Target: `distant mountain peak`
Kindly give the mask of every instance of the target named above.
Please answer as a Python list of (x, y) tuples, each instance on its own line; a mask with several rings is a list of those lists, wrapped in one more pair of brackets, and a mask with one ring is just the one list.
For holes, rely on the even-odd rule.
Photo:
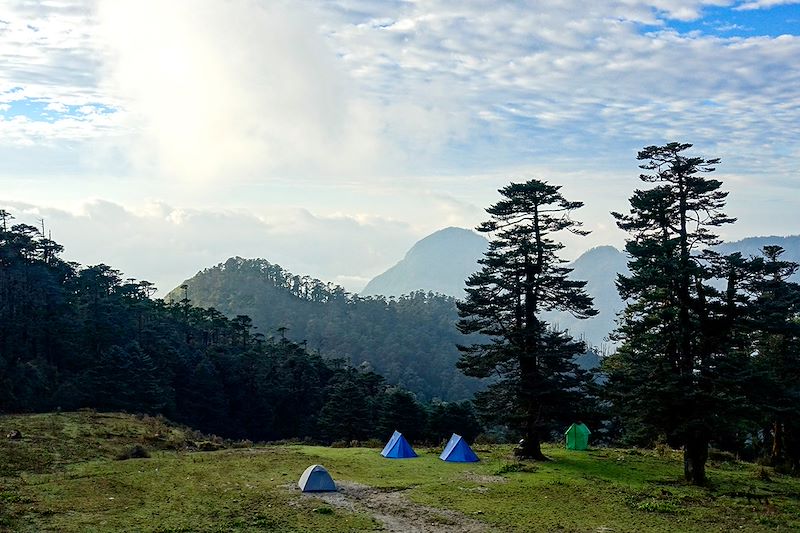
[(451, 226), (438, 230), (416, 242), (406, 255), (439, 248), (442, 244), (457, 240), (463, 242), (473, 242), (485, 247), (487, 242), (486, 238), (470, 229), (455, 227)]
[(362, 291), (361, 295), (397, 296), (420, 290), (436, 292), (461, 298), (464, 293), (464, 280), (476, 270), (477, 261), (487, 249), (488, 241), (482, 236), (469, 229), (454, 227), (448, 227), (430, 234), (413, 245), (401, 261), (370, 281)]

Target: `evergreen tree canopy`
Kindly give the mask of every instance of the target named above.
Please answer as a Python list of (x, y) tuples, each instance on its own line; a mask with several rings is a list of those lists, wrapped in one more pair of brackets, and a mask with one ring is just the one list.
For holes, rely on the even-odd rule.
[(759, 263), (758, 274), (749, 286), (754, 298), (752, 306), (753, 327), (754, 331), (752, 351), (760, 386), (752, 388), (762, 412), (761, 427), (771, 427), (772, 446), (769, 454), (774, 466), (788, 466), (791, 471), (800, 473), (800, 284), (787, 281), (798, 269), (797, 263), (782, 260), (783, 248), (776, 246), (766, 246), (763, 250), (763, 257)]
[[(371, 371), (368, 365), (356, 368), (340, 359), (324, 359), (280, 333), (268, 337), (255, 331), (252, 319), (244, 314), (229, 319), (217, 310), (191, 306), (187, 286), (179, 300), (172, 303), (152, 299), (153, 284), (123, 278), (122, 274), (105, 264), (83, 267), (60, 260), (61, 247), (29, 225), (10, 225), (11, 215), (0, 210), (0, 412), (15, 412), (89, 408), (162, 414), (201, 430), (227, 437), (260, 440), (307, 438), (328, 441), (335, 439), (386, 438), (381, 428), (407, 425), (423, 439), (439, 439), (438, 433), (430, 435), (425, 432), (428, 406), (421, 404), (412, 394), (387, 385), (383, 377)], [(309, 302), (337, 300), (339, 292), (305, 284), (275, 268), (268, 273), (307, 296)], [(475, 416), (463, 416), (463, 428), (475, 427)], [(423, 302), (419, 311), (430, 301), (423, 295), (409, 298)], [(402, 410), (385, 408), (391, 404), (402, 405)], [(377, 307), (387, 312), (385, 301)]]
[(494, 416), (495, 420), (507, 424), (524, 435), (524, 445), (519, 451), (521, 455), (543, 460), (539, 442), (555, 419), (562, 422), (569, 417), (570, 407), (576, 403), (580, 384), (574, 358), (585, 351), (584, 343), (573, 340), (567, 333), (550, 330), (540, 316), (543, 311), (562, 310), (583, 318), (595, 315), (591, 300), (584, 290), (585, 282), (573, 280), (558, 253), (565, 245), (553, 238), (561, 230), (585, 236), (580, 223), (570, 218), (569, 214), (583, 204), (568, 201), (560, 194), (560, 187), (536, 179), (522, 183), (512, 183), (499, 191), (503, 198), (485, 211), (492, 217), (476, 229), (490, 235), (489, 249), (480, 261), (481, 269), (467, 280), (467, 298), (458, 304), (460, 320), (458, 326), (462, 333), (484, 335), (476, 343), (459, 346), (461, 356), (458, 365), (465, 374), (485, 378), (495, 374), (498, 378), (484, 391), (476, 396), (483, 411)]
[[(740, 303), (737, 297), (747, 265), (741, 258), (722, 258), (708, 251), (708, 247), (720, 243), (713, 229), (735, 221), (722, 212), (727, 194), (720, 189), (722, 182), (702, 176), (712, 171), (719, 160), (684, 155), (690, 144), (671, 143), (666, 145), (647, 147), (638, 154), (642, 169), (650, 172), (639, 176), (643, 182), (656, 184), (653, 188), (635, 191), (630, 200), (630, 214), (613, 213), (619, 227), (631, 235), (626, 244), (631, 275), (618, 277), (618, 289), (627, 306), (620, 320), (616, 336), (622, 343), (617, 353), (606, 363), (610, 374), (609, 389), (628, 429), (643, 437), (665, 434), (672, 444), (684, 445), (686, 480), (699, 484), (704, 483), (708, 443), (714, 432), (730, 422), (730, 411), (744, 395), (741, 385), (748, 359), (733, 343)], [(709, 280), (730, 273), (728, 290), (722, 293), (709, 284)]]
[(454, 401), (469, 399), (480, 386), (478, 380), (463, 375), (454, 368), (460, 354), (455, 346), (461, 337), (455, 326), (457, 319), (456, 299), (448, 296), (419, 291), (396, 298), (361, 297), (347, 293), (341, 287), (306, 276), (297, 276), (263, 259), (230, 258), (222, 264), (204, 270), (167, 295), (167, 300), (179, 302), (185, 298), (194, 305), (216, 308), (230, 319), (242, 314), (252, 318), (252, 326), (262, 332), (278, 332), (277, 336), (299, 342), (328, 359), (343, 359), (355, 367), (364, 365), (385, 377), (389, 383), (413, 392), (419, 399)]

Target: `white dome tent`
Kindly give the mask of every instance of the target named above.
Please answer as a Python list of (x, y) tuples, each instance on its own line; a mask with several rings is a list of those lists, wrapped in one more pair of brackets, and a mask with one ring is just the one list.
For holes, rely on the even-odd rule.
[(327, 470), (321, 465), (310, 465), (303, 473), (298, 483), (302, 492), (331, 492), (337, 490), (335, 484)]

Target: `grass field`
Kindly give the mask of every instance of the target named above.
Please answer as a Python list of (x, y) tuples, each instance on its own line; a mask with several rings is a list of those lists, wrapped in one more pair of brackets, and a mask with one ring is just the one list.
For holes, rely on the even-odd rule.
[[(82, 412), (0, 417), (0, 531), (143, 531), (158, 532), (199, 531), (407, 531), (533, 531), (662, 532), (800, 531), (800, 479), (783, 476), (767, 468), (736, 462), (711, 463), (709, 470), (712, 485), (706, 489), (688, 486), (681, 481), (682, 465), (679, 453), (620, 449), (598, 449), (587, 452), (570, 452), (553, 445), (544, 449), (553, 462), (535, 464), (514, 462), (508, 446), (474, 446), (482, 462), (473, 464), (450, 464), (438, 460), (439, 449), (418, 449), (419, 459), (386, 461), (374, 448), (333, 448), (295, 445), (232, 447), (211, 451), (187, 451), (201, 448), (216, 449), (220, 444), (156, 418)], [(316, 463), (324, 464), (343, 489), (338, 495), (302, 496), (295, 483), (306, 466)], [(149, 458), (119, 460), (136, 443), (149, 451)], [(21, 441), (4, 438), (13, 428), (23, 432)]]

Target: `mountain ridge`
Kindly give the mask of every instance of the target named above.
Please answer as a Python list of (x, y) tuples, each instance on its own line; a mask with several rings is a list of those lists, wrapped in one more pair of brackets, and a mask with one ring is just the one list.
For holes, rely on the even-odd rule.
[[(593, 318), (581, 320), (563, 312), (544, 313), (545, 319), (559, 328), (568, 330), (577, 337), (582, 337), (591, 345), (602, 347), (613, 329), (617, 313), (623, 309), (623, 303), (616, 290), (615, 282), (617, 275), (628, 273), (626, 254), (612, 245), (601, 245), (588, 250), (566, 266), (573, 269), (572, 278), (587, 281), (587, 291), (594, 298), (599, 314)], [(758, 255), (761, 248), (766, 245), (777, 244), (785, 249), (784, 259), (800, 263), (800, 235), (778, 236), (773, 235), (748, 237), (718, 245), (715, 249), (722, 253), (741, 252), (744, 256)], [(458, 290), (443, 290), (440, 284), (430, 282), (423, 276), (416, 275), (415, 270), (407, 268), (405, 258), (369, 282), (370, 293), (390, 297), (402, 294), (388, 284), (382, 284), (387, 290), (380, 292), (374, 287), (382, 285), (371, 283), (392, 271), (394, 276), (403, 278), (404, 287), (408, 290), (433, 290), (458, 298), (463, 297), (463, 281)], [(444, 257), (439, 256), (439, 261), (418, 261), (425, 264), (436, 265), (439, 269), (437, 277), (449, 277), (464, 280), (478, 269), (477, 259), (483, 254), (471, 259), (468, 254), (450, 254)], [(489, 242), (483, 237), (463, 228), (446, 228), (447, 232), (440, 230), (418, 241), (408, 252), (406, 258), (413, 251), (419, 252), (426, 248), (417, 246), (424, 242), (429, 243), (432, 236), (438, 237), (434, 241), (441, 242), (443, 238), (453, 234), (451, 230), (460, 229), (484, 240), (484, 252)], [(800, 281), (800, 271), (792, 277), (792, 281)], [(405, 270), (401, 276), (397, 272)]]
[[(437, 231), (416, 242), (407, 252), (400, 261), (368, 282), (359, 295), (365, 296), (376, 295), (397, 296), (418, 290), (427, 290), (456, 297), (464, 296), (464, 281), (474, 270), (470, 265), (476, 264), (478, 259), (482, 256), (488, 245), (486, 238), (468, 229), (452, 227), (448, 227)], [(449, 270), (435, 270), (436, 266), (443, 263), (451, 264), (453, 268)], [(417, 280), (422, 276), (426, 276), (426, 287), (417, 287)]]
[[(284, 336), (329, 359), (342, 359), (353, 365), (378, 372), (389, 382), (416, 393), (421, 400), (437, 398), (447, 401), (466, 399), (483, 387), (478, 379), (466, 377), (454, 369), (460, 354), (455, 346), (466, 341), (454, 326), (457, 319), (456, 301), (453, 297), (419, 291), (396, 298), (360, 297), (346, 292), (340, 286), (305, 276), (294, 275), (266, 260), (235, 257), (199, 272), (183, 284), (191, 304), (201, 307), (212, 307), (228, 317), (249, 316), (266, 342), (275, 342)], [(180, 300), (185, 296), (181, 285), (167, 295), (166, 300)]]
[[(236, 257), (203, 270), (185, 282), (190, 300), (196, 305), (215, 308), (227, 316), (248, 315), (261, 332), (268, 336), (280, 329), (289, 328), (282, 333), (329, 358), (342, 358), (355, 365), (365, 365), (386, 376), (388, 381), (413, 391), (422, 398), (463, 399), (480, 388), (479, 382), (453, 371), (459, 355), (454, 345), (466, 343), (454, 326), (457, 320), (456, 295), (463, 298), (463, 280), (478, 269), (478, 248), (488, 246), (486, 239), (464, 228), (445, 228), (422, 239), (410, 249), (395, 267), (410, 267), (397, 278), (411, 288), (399, 294), (371, 295), (347, 293), (342, 287), (306, 276), (294, 275), (267, 261)], [(545, 312), (543, 318), (556, 327), (584, 340), (602, 354), (614, 348), (608, 337), (615, 325), (616, 315), (625, 307), (615, 287), (616, 275), (628, 273), (626, 254), (612, 246), (606, 245), (589, 249), (569, 264), (574, 279), (585, 280), (587, 292), (592, 296), (599, 314), (589, 319), (580, 320), (565, 312)], [(786, 249), (785, 260), (800, 261), (800, 236), (748, 237), (716, 248), (723, 253), (738, 251), (752, 256), (766, 244), (780, 244)], [(461, 252), (453, 252), (453, 246), (439, 248), (441, 240), (451, 238), (454, 243), (468, 243)], [(184, 296), (179, 286), (169, 293), (165, 299), (179, 300)], [(437, 277), (459, 281), (448, 288), (434, 282)], [(800, 274), (795, 274), (794, 281), (800, 281)], [(428, 275), (435, 268), (436, 276)]]

